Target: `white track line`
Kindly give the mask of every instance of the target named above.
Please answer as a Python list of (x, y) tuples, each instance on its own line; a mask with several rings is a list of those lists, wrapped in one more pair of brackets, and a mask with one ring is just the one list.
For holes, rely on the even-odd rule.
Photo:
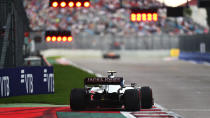
[(183, 118), (183, 116), (177, 114), (171, 111), (169, 111), (165, 108), (160, 105), (155, 103), (155, 105), (158, 109), (159, 108), (165, 112), (166, 112), (170, 115), (174, 116), (174, 118)]
[(210, 63), (206, 62), (200, 62), (200, 63), (192, 60), (188, 60), (178, 59), (184, 62), (187, 62), (193, 64), (199, 64), (207, 66), (210, 66)]
[(210, 109), (171, 109), (174, 111), (184, 111), (197, 112), (210, 112)]
[(210, 63), (206, 62), (202, 63), (207, 66), (210, 66)]
[(119, 112), (127, 118), (137, 118), (135, 117), (131, 114), (129, 113), (131, 112)]

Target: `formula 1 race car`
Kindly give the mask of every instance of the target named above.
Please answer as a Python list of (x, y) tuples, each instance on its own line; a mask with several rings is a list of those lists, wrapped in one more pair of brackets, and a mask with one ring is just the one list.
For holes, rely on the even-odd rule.
[(83, 110), (87, 108), (99, 108), (97, 107), (104, 108), (125, 108), (125, 110), (130, 111), (139, 111), (141, 108), (146, 109), (152, 108), (154, 102), (151, 88), (146, 86), (144, 87), (137, 87), (136, 83), (131, 83), (131, 85), (129, 86), (124, 85), (124, 81), (122, 77), (114, 77), (114, 71), (110, 71), (107, 73), (111, 73), (106, 77), (92, 77), (86, 78), (84, 79), (84, 83), (85, 87), (83, 88), (76, 88), (72, 89), (70, 96), (70, 108), (73, 110)]
[(103, 53), (103, 58), (106, 59), (120, 59), (120, 55), (114, 52), (108, 52), (104, 54)]

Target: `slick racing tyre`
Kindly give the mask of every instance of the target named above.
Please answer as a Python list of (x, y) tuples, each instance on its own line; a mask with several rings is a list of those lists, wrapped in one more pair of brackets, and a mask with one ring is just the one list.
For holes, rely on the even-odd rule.
[(85, 89), (79, 88), (75, 88), (71, 90), (70, 99), (70, 108), (73, 110), (81, 110), (85, 109), (86, 104), (85, 103)]
[(153, 100), (152, 89), (149, 87), (141, 87), (140, 91), (141, 97), (141, 108), (146, 109), (152, 108), (153, 104), (154, 104)]
[(125, 109), (128, 111), (139, 111), (140, 109), (140, 105), (141, 107), (140, 103), (141, 105), (139, 91), (135, 89), (129, 89), (125, 91), (124, 96), (124, 101)]
[(120, 56), (118, 55), (116, 55), (111, 58), (113, 59), (120, 59)]

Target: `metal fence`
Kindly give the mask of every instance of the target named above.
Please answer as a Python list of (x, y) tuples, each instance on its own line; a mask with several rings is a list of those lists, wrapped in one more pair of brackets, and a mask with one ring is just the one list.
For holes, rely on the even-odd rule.
[(24, 36), (24, 32), (27, 30), (29, 30), (29, 22), (26, 16), (25, 10), (23, 6), (23, 0), (0, 0), (0, 45), (0, 68), (11, 67), (15, 67), (23, 65), (23, 50)]
[[(164, 49), (179, 48), (178, 43), (179, 39), (178, 36), (172, 36), (165, 34), (158, 35), (138, 36), (117, 36), (109, 34), (103, 35), (104, 36), (94, 35), (90, 35), (86, 33), (80, 33), (80, 35), (74, 36), (73, 35), (73, 40), (71, 43), (65, 42), (46, 42), (44, 39), (44, 32), (32, 32), (30, 36), (31, 36), (31, 39), (34, 39), (34, 37), (42, 35), (42, 42), (40, 43), (36, 43), (36, 50), (41, 50), (53, 48), (60, 48), (79, 49), (88, 49), (107, 50), (112, 49), (137, 50), (142, 49), (151, 50)], [(117, 44), (117, 45), (114, 44), (118, 43)]]
[(179, 47), (181, 51), (186, 52), (197, 52), (206, 53), (206, 52), (210, 53), (210, 34), (197, 34), (199, 35), (185, 36), (180, 36)]

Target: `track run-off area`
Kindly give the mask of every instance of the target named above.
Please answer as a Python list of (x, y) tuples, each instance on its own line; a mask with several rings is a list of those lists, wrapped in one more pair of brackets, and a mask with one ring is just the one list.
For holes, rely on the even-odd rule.
[(153, 93), (155, 102), (170, 111), (172, 111), (186, 118), (208, 118), (210, 115), (210, 68), (209, 64), (197, 64), (194, 62), (189, 62), (183, 61), (173, 58), (169, 58), (170, 54), (168, 53), (171, 52), (166, 50), (154, 51), (120, 51), (119, 54), (121, 54), (121, 59), (117, 60), (106, 60), (102, 58), (103, 52), (99, 51), (85, 50), (48, 50), (43, 52), (44, 55), (47, 56), (59, 55), (64, 57), (63, 61), (69, 61), (89, 71), (100, 75), (107, 76), (107, 71), (110, 70), (118, 71), (117, 76), (122, 76), (126, 83), (130, 83), (135, 82), (141, 86), (149, 86), (153, 89)]
[[(123, 51), (119, 52), (121, 55), (121, 59), (115, 60), (103, 59), (102, 56), (103, 52), (99, 51), (85, 50), (49, 50), (42, 52), (45, 57), (54, 56), (61, 56), (61, 59), (57, 60), (60, 63), (67, 64), (76, 66), (91, 73), (95, 73), (98, 76), (107, 76), (107, 70), (113, 70), (118, 72), (116, 76), (120, 76), (123, 77), (126, 83), (131, 83), (136, 82), (140, 86), (150, 86), (153, 90), (154, 100), (157, 104), (151, 109), (141, 109), (140, 111), (132, 112), (128, 112), (121, 110), (91, 110), (76, 112), (76, 114), (80, 113), (80, 116), (75, 115), (73, 111), (71, 111), (68, 105), (63, 106), (39, 105), (28, 105), (24, 106), (23, 104), (13, 105), (0, 105), (0, 117), (4, 118), (9, 117), (15, 117), (20, 118), (24, 117), (31, 118), (39, 117), (48, 118), (75, 118), (84, 116), (87, 116), (83, 118), (93, 118), (98, 117), (90, 114), (94, 113), (96, 115), (99, 113), (107, 118), (109, 118), (108, 114), (114, 115), (117, 118), (125, 117), (130, 118), (209, 118), (210, 114), (210, 73), (210, 68), (209, 64), (197, 64), (194, 62), (188, 62), (169, 57), (169, 51)], [(84, 113), (88, 113), (89, 115), (85, 114), (81, 114)], [(106, 112), (106, 115), (102, 114)], [(120, 114), (119, 116), (115, 114)]]
[(10, 105), (5, 106), (7, 107), (0, 107), (0, 117), (3, 118), (100, 118), (149, 118), (182, 118), (176, 114), (172, 112), (170, 112), (164, 109), (160, 106), (156, 105), (151, 109), (141, 109), (140, 111), (130, 112), (125, 111), (122, 109), (88, 109), (84, 111), (71, 111), (70, 107), (68, 106), (51, 105), (31, 104), (24, 105), (18, 104), (19, 105), (12, 104)]

